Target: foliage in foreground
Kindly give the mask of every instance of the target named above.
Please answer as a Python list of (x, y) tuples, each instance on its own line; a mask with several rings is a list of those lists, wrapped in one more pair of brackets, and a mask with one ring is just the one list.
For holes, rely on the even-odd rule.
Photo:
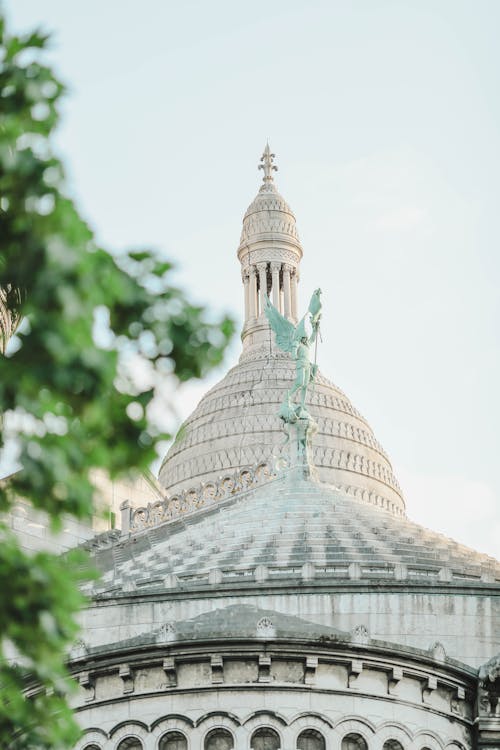
[[(88, 471), (103, 466), (112, 476), (147, 467), (155, 456), (154, 445), (159, 436), (147, 413), (159, 374), (166, 373), (182, 381), (201, 376), (220, 361), (233, 327), (230, 320), (208, 323), (203, 309), (190, 304), (183, 293), (169, 285), (169, 265), (148, 251), (128, 252), (115, 259), (95, 245), (93, 234), (64, 192), (63, 168), (50, 146), (50, 136), (58, 120), (58, 102), (64, 89), (42, 58), (47, 38), (37, 32), (22, 37), (8, 36), (0, 12), (0, 288), (8, 294), (13, 313), (24, 318), (9, 356), (0, 356), (0, 412), (3, 426), (0, 448), (9, 440), (17, 441), (22, 470), (0, 485), (0, 513), (8, 513), (19, 496), (49, 514), (54, 529), (60, 528), (63, 513), (83, 519), (92, 515), (93, 488)], [(0, 524), (0, 745), (9, 748), (71, 748), (79, 732), (66, 702), (70, 684), (64, 664), (64, 651), (76, 636), (75, 614), (83, 603), (77, 587), (82, 577), (82, 561), (75, 553), (62, 559), (47, 553), (26, 556), (5, 524)], [(26, 700), (22, 690), (33, 676), (42, 688), (33, 700)], [(140, 363), (149, 376), (138, 383), (133, 368), (123, 366), (124, 361)], [(4, 661), (9, 653), (16, 654), (15, 663)]]

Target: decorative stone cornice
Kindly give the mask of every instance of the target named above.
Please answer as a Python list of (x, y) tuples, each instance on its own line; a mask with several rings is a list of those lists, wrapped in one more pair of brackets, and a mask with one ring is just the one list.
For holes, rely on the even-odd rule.
[[(128, 649), (128, 667), (139, 675), (133, 692), (124, 695), (118, 681), (108, 678), (117, 669), (113, 651), (95, 654), (89, 679), (95, 687), (95, 697), (88, 702), (85, 685), (75, 701), (84, 736), (78, 750), (87, 747), (89, 739), (103, 740), (94, 729), (101, 715), (107, 717), (105, 737), (119, 738), (119, 730), (137, 736), (139, 725), (145, 746), (156, 746), (165, 729), (182, 731), (197, 745), (215, 720), (237, 734), (239, 747), (249, 747), (252, 732), (258, 726), (275, 726), (285, 737), (284, 747), (290, 747), (302, 729), (314, 727), (324, 735), (341, 737), (349, 728), (366, 727), (366, 714), (372, 717), (370, 732), (374, 746), (381, 747), (388, 737), (400, 737), (396, 729), (401, 726), (401, 711), (405, 717), (405, 737), (410, 747), (423, 747), (422, 735), (431, 726), (449, 741), (451, 747), (470, 747), (475, 723), (493, 738), (495, 717), (475, 719), (475, 677), (457, 665), (437, 669), (414, 650), (407, 652), (397, 647), (362, 647), (354, 659), (350, 643), (296, 641), (292, 644), (279, 639), (273, 640), (272, 651), (264, 650), (259, 639), (245, 639), (223, 644), (201, 639), (171, 647), (166, 657), (156, 649), (145, 646)], [(288, 711), (281, 707), (278, 713), (263, 707), (263, 695), (267, 697), (266, 705), (271, 705), (272, 691), (276, 691), (276, 702), (283, 704), (285, 694), (296, 696), (298, 690), (310, 693), (304, 709)], [(216, 709), (207, 714), (207, 696), (217, 696)], [(240, 698), (237, 709), (231, 701), (236, 689)], [(423, 697), (421, 685), (432, 686), (430, 693)], [(388, 719), (388, 707), (391, 715), (397, 710), (398, 720)], [(177, 700), (177, 711), (164, 709)], [(199, 705), (200, 690), (205, 697), (203, 706)], [(113, 725), (113, 705), (119, 718)], [(149, 709), (144, 716), (145, 699)], [(185, 716), (181, 706), (190, 709)], [(125, 700), (127, 719), (123, 719)], [(232, 665), (226, 672), (225, 663)], [(334, 709), (328, 709), (333, 699)], [(258, 711), (248, 710), (255, 705)]]
[[(236, 472), (226, 474), (213, 482), (201, 483), (165, 499), (148, 505), (134, 508), (128, 502), (122, 506), (126, 517), (122, 519), (122, 529), (126, 533), (157, 525), (182, 516), (187, 516), (212, 506), (231, 497), (277, 477), (276, 469), (269, 463), (264, 461)], [(338, 484), (337, 489), (346, 495), (358, 498), (370, 504), (384, 508), (389, 508), (388, 501), (381, 495), (359, 489), (355, 486)], [(109, 544), (107, 535), (105, 544)], [(115, 538), (120, 533), (116, 531)]]
[(238, 493), (243, 492), (276, 477), (276, 473), (268, 463), (260, 463), (253, 467), (248, 467), (240, 471), (222, 476), (218, 481), (201, 484), (179, 494), (151, 504), (131, 510), (130, 530), (138, 530), (157, 525), (179, 517), (189, 515), (204, 508), (207, 508)]

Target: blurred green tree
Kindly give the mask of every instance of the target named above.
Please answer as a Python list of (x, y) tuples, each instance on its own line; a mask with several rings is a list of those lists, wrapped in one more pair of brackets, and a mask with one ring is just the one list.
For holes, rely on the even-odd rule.
[[(1, 352), (9, 331), (8, 318), (22, 323), (4, 356), (0, 353), (0, 410), (2, 425), (0, 448), (9, 440), (15, 440), (22, 469), (0, 485), (0, 513), (7, 514), (18, 498), (27, 499), (34, 507), (48, 512), (53, 530), (60, 528), (62, 513), (84, 519), (92, 516), (94, 489), (88, 472), (101, 466), (112, 476), (146, 468), (155, 456), (154, 443), (160, 436), (148, 416), (148, 407), (155, 393), (155, 382), (162, 373), (172, 374), (180, 381), (201, 376), (220, 362), (234, 326), (229, 318), (210, 323), (204, 310), (190, 303), (184, 294), (169, 284), (171, 265), (145, 249), (113, 257), (95, 244), (93, 234), (65, 193), (63, 168), (52, 147), (51, 134), (56, 125), (63, 86), (43, 60), (47, 37), (38, 31), (24, 36), (8, 35), (0, 9), (0, 305), (3, 318)], [(69, 553), (63, 558), (46, 553), (26, 555), (5, 523), (0, 524), (0, 744), (4, 748), (71, 748), (79, 733), (66, 699), (72, 686), (65, 667), (65, 653), (77, 634), (76, 614), (84, 602), (77, 587), (83, 573), (81, 555)], [(148, 386), (137, 382), (129, 362), (139, 359), (149, 368)], [(27, 699), (26, 684), (38, 685)]]

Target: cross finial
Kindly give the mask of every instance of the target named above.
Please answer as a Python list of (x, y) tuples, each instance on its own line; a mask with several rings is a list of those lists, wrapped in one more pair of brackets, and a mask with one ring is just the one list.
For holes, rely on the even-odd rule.
[(270, 151), (269, 143), (267, 143), (260, 161), (262, 162), (258, 168), (264, 170), (264, 175), (263, 180), (264, 184), (271, 182), (273, 182), (272, 171), (277, 171), (278, 167), (272, 163), (276, 155)]

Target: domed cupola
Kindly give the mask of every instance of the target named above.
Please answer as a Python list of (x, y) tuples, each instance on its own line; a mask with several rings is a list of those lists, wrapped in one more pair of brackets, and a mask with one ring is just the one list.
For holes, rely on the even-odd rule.
[(274, 163), (275, 155), (271, 153), (267, 144), (259, 166), (264, 170), (263, 182), (257, 195), (246, 211), (243, 220), (243, 225), (238, 252), (238, 257), (245, 268), (252, 263), (249, 257), (261, 251), (260, 259), (280, 261), (288, 254), (289, 261), (296, 267), (302, 257), (302, 249), (297, 231), (295, 217), (289, 205), (279, 193), (276, 188), (272, 174), (278, 168)]
[(303, 253), (296, 226), (295, 217), (288, 204), (277, 190), (272, 173), (277, 170), (274, 160), (275, 156), (267, 144), (258, 167), (264, 170), (263, 182), (257, 195), (245, 213), (238, 251), (245, 291), (245, 317), (242, 335), (244, 358), (257, 348), (272, 346), (272, 339), (267, 320), (264, 314), (264, 295), (269, 295), (277, 309), (289, 319), (297, 321), (297, 286), (299, 278), (299, 266)]
[[(220, 479), (238, 486), (240, 474), (266, 467), (271, 471), (285, 449), (283, 423), (278, 415), (280, 406), (296, 379), (295, 361), (278, 347), (264, 311), (267, 294), (275, 307), (288, 321), (297, 322), (299, 266), (303, 254), (293, 213), (276, 188), (273, 178), (274, 156), (267, 144), (260, 165), (264, 172), (263, 182), (257, 195), (245, 213), (238, 252), (244, 288), (244, 323), (242, 333), (243, 350), (237, 365), (205, 395), (183, 426), (163, 462), (158, 478), (170, 497), (209, 492)], [(400, 515), (404, 515), (404, 501), (389, 460), (366, 421), (350, 402), (344, 393), (318, 372), (314, 387), (308, 390), (306, 401), (307, 408), (318, 427), (312, 441), (312, 456), (319, 480), (347, 494)]]

